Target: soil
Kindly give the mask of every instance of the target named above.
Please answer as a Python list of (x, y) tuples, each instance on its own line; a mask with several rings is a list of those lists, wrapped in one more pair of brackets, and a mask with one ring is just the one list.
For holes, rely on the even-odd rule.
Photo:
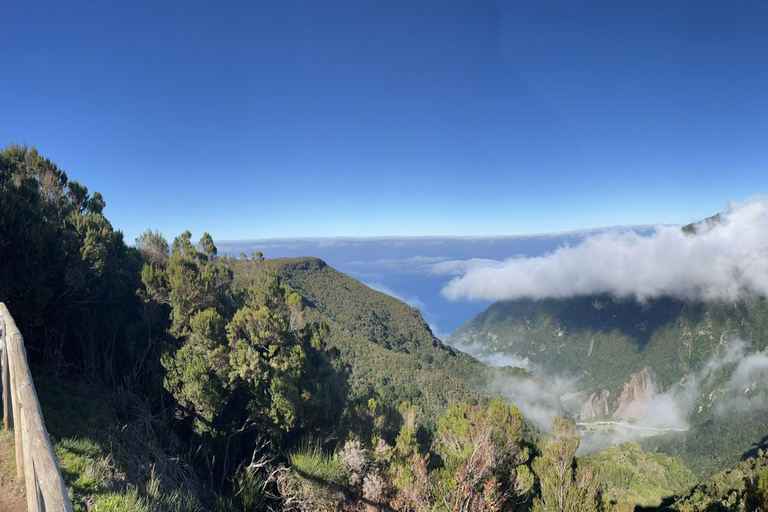
[(13, 442), (13, 437), (4, 431), (0, 431), (0, 512), (27, 512), (27, 505), (23, 485), (16, 480), (15, 473), (15, 465), (13, 461), (15, 457), (15, 450)]

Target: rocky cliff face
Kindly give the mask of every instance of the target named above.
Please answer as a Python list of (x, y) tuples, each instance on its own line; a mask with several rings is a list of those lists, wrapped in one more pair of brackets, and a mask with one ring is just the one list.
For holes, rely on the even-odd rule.
[(581, 421), (590, 421), (611, 418), (627, 421), (641, 418), (645, 416), (655, 395), (659, 392), (656, 376), (651, 368), (646, 368), (639, 372), (631, 375), (630, 380), (623, 385), (623, 391), (618, 399), (617, 408), (611, 415), (610, 410), (610, 392), (605, 389), (599, 392), (592, 393), (582, 406), (578, 416)]
[(651, 368), (646, 368), (638, 373), (632, 374), (630, 381), (624, 384), (623, 390), (619, 398), (617, 410), (613, 413), (613, 417), (620, 420), (628, 421), (644, 417), (646, 414), (653, 398), (658, 392), (658, 387), (655, 374)]
[(584, 421), (588, 421), (605, 418), (609, 417), (609, 404), (610, 392), (607, 390), (603, 390), (599, 393), (592, 393), (586, 402), (582, 406), (579, 416), (580, 420)]

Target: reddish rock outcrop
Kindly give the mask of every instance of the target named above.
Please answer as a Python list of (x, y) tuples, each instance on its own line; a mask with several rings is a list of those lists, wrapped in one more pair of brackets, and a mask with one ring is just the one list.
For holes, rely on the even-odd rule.
[(626, 421), (641, 418), (645, 416), (652, 401), (658, 390), (655, 374), (651, 368), (646, 368), (638, 373), (632, 374), (630, 381), (624, 384), (624, 387), (618, 401), (618, 409), (613, 413), (614, 418)]

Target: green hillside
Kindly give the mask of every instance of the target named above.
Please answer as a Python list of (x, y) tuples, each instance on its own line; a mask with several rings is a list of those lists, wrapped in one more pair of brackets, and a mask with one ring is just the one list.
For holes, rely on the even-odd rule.
[(235, 286), (244, 285), (258, 273), (264, 265), (275, 269), (283, 280), (302, 296), (306, 309), (305, 314), (308, 321), (325, 323), (330, 329), (325, 341), (329, 347), (337, 349), (349, 369), (350, 399), (366, 400), (375, 394), (395, 404), (408, 400), (425, 410), (427, 420), (431, 423), (450, 401), (485, 401), (484, 395), (476, 390), (483, 387), (487, 372), (484, 365), (470, 356), (445, 345), (434, 336), (418, 310), (394, 298), (370, 288), (315, 258), (265, 260), (236, 260), (233, 264)]
[(756, 455), (731, 468), (719, 471), (704, 482), (696, 486), (683, 497), (670, 504), (670, 509), (682, 512), (715, 511), (758, 511), (768, 509), (768, 457), (764, 451), (760, 450)]

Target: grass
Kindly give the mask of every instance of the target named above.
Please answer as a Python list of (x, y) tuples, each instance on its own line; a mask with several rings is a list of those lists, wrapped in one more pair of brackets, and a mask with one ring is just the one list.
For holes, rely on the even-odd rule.
[(13, 430), (6, 430), (3, 425), (0, 419), (0, 484), (5, 488), (21, 494), (25, 492), (24, 483), (16, 478), (15, 443)]
[(292, 468), (302, 476), (309, 479), (330, 484), (342, 485), (345, 473), (338, 455), (325, 453), (318, 442), (304, 442), (299, 450), (289, 455), (289, 461)]
[(15, 449), (14, 438), (14, 432), (11, 430), (6, 430), (0, 420), (0, 451), (3, 455), (0, 459), (0, 478), (7, 480), (15, 480), (16, 476)]
[[(37, 378), (35, 383), (47, 428), (75, 511), (178, 512), (195, 512), (204, 510), (200, 504), (194, 472), (163, 444), (163, 435), (157, 422), (139, 400), (129, 393), (112, 394), (82, 382), (64, 382), (49, 378)], [(119, 417), (116, 412), (119, 408), (122, 412)]]
[(328, 453), (324, 452), (319, 442), (305, 441), (298, 450), (290, 454), (288, 458), (291, 470), (288, 475), (289, 485), (284, 491), (287, 501), (296, 505), (298, 509), (323, 511), (328, 510), (338, 510), (343, 497), (342, 487), (345, 479), (345, 473), (338, 453)]
[(5, 430), (0, 420), (0, 510), (17, 511), (26, 510), (25, 486), (22, 480), (17, 478), (16, 472), (15, 453), (14, 430)]
[(124, 491), (126, 486), (125, 474), (116, 467), (111, 457), (99, 443), (89, 438), (73, 438), (61, 439), (54, 443), (54, 449), (75, 510), (87, 510), (90, 504), (120, 493)]
[(149, 512), (146, 503), (139, 495), (138, 490), (134, 489), (122, 495), (110, 495), (98, 503), (94, 509), (100, 512)]

